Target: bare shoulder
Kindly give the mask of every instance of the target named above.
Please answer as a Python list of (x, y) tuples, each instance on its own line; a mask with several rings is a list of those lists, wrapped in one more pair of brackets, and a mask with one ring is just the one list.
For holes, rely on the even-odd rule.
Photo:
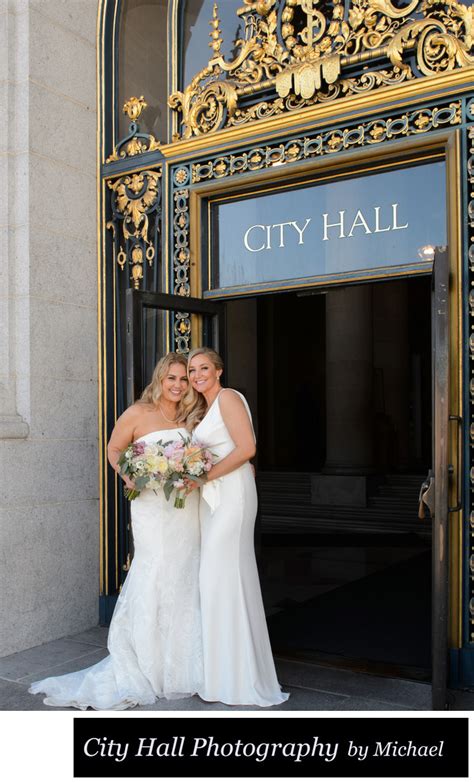
[(127, 408), (121, 415), (117, 420), (117, 424), (132, 425), (136, 421), (142, 416), (146, 409), (146, 408), (143, 404), (136, 402)]
[(219, 406), (223, 412), (230, 412), (244, 410), (246, 409), (241, 396), (234, 390), (229, 388), (225, 388), (220, 392), (219, 399)]
[(219, 395), (219, 404), (228, 406), (230, 405), (238, 408), (239, 406), (245, 407), (240, 394), (233, 389), (223, 389)]
[(109, 446), (114, 448), (123, 449), (130, 442), (134, 439), (134, 435), (144, 408), (140, 405), (136, 403), (126, 409), (117, 420), (110, 437)]

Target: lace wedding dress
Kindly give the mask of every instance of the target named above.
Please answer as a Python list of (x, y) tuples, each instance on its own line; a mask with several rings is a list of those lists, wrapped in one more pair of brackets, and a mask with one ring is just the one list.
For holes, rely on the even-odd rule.
[[(46, 693), (45, 704), (83, 709), (118, 710), (140, 705), (153, 704), (157, 698), (179, 698), (195, 694), (202, 686), (202, 651), (198, 580), (200, 539), (198, 511), (199, 493), (195, 491), (188, 495), (184, 509), (174, 509), (173, 497), (167, 502), (163, 493), (145, 489), (131, 504), (132, 525), (135, 553), (129, 572), (119, 595), (110, 626), (107, 645), (110, 654), (97, 664), (79, 671), (34, 682), (28, 690), (32, 693)], [(181, 428), (150, 432), (139, 441), (172, 440), (187, 432)]]
[[(201, 557), (200, 580), (204, 667), (204, 683), (197, 693), (206, 701), (218, 701), (231, 705), (251, 705), (270, 706), (284, 702), (289, 696), (281, 692), (277, 678), (268, 633), (254, 551), (254, 526), (257, 508), (257, 497), (255, 481), (249, 462), (219, 479), (206, 483), (202, 490), (200, 506), (201, 534)], [(196, 438), (207, 446), (221, 460), (235, 448), (220, 412), (219, 397), (223, 392), (240, 394), (251, 420), (249, 407), (243, 395), (233, 390), (222, 390), (194, 431)]]

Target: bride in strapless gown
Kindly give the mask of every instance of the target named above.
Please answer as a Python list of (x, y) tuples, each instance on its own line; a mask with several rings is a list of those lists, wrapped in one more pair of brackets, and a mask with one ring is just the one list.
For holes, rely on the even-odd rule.
[[(131, 566), (118, 598), (110, 626), (107, 645), (110, 654), (97, 664), (76, 672), (35, 682), (30, 687), (30, 693), (46, 693), (45, 704), (83, 709), (116, 710), (154, 703), (158, 698), (176, 699), (197, 693), (202, 686), (203, 673), (199, 587), (200, 536), (198, 511), (199, 495), (195, 490), (188, 495), (184, 509), (174, 509), (173, 497), (167, 502), (163, 493), (145, 489), (130, 505), (135, 552)], [(187, 387), (186, 366), (181, 356), (170, 354), (157, 365), (150, 387), (161, 392), (152, 403), (138, 403), (128, 409), (118, 421), (109, 445), (109, 459), (115, 466), (117, 456), (132, 440), (149, 441), (175, 440), (188, 432), (182, 427), (169, 427), (176, 415), (179, 402)]]
[[(255, 439), (249, 407), (243, 395), (231, 389), (222, 389), (219, 378), (222, 372), (222, 359), (210, 349), (197, 349), (189, 355), (188, 372), (192, 387), (200, 393), (196, 408), (194, 436), (217, 456), (216, 463), (209, 473), (209, 481), (203, 486), (200, 505), (201, 539), (200, 593), (201, 599), (204, 669), (204, 683), (198, 694), (206, 701), (218, 701), (231, 705), (258, 705), (264, 707), (285, 702), (289, 695), (282, 692), (277, 679), (266, 622), (254, 550), (254, 527), (257, 508), (257, 496), (254, 475), (249, 460), (255, 453)], [(188, 418), (188, 427), (193, 420)]]

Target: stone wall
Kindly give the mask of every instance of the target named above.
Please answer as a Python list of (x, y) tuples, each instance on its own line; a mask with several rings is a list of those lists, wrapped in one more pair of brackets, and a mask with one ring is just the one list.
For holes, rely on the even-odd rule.
[(88, 628), (98, 621), (99, 561), (97, 382), (96, 47), (97, 0), (0, 0), (0, 103), (5, 131), (0, 138), (1, 193), (0, 242), (0, 470), (1, 480), (0, 656)]

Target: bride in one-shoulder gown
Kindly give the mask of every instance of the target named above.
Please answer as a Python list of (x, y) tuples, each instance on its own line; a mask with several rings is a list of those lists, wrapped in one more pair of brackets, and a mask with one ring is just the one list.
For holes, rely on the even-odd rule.
[[(163, 492), (145, 489), (130, 503), (134, 546), (134, 557), (116, 604), (109, 631), (107, 646), (110, 654), (100, 662), (83, 670), (34, 682), (30, 688), (30, 693), (46, 693), (45, 704), (82, 709), (117, 710), (154, 703), (157, 698), (180, 698), (197, 693), (202, 685), (202, 653), (199, 587), (200, 538), (198, 509), (199, 495), (195, 490), (188, 495), (184, 509), (174, 509), (173, 497), (167, 502)], [(151, 431), (136, 441), (171, 441), (189, 433), (181, 427)], [(157, 421), (158, 413), (149, 413), (149, 421)]]
[[(210, 481), (203, 486), (200, 503), (201, 549), (200, 586), (203, 640), (204, 682), (199, 694), (205, 701), (218, 701), (231, 705), (256, 705), (267, 707), (285, 702), (289, 695), (282, 692), (277, 679), (266, 622), (254, 550), (254, 526), (257, 509), (257, 495), (254, 474), (247, 455), (254, 453), (255, 439), (249, 407), (243, 395), (231, 389), (222, 389), (219, 381), (220, 357), (208, 349), (197, 349), (189, 356), (188, 371), (192, 386), (206, 398), (208, 407), (194, 431), (194, 436), (217, 456), (216, 463), (209, 475)], [(225, 396), (228, 408), (233, 405), (227, 426), (221, 410)], [(227, 461), (225, 474), (218, 466)], [(244, 440), (241, 433), (248, 428), (248, 437)], [(229, 470), (229, 460), (234, 460), (235, 468)], [(233, 423), (234, 439), (228, 430)], [(216, 472), (220, 477), (211, 479)]]

